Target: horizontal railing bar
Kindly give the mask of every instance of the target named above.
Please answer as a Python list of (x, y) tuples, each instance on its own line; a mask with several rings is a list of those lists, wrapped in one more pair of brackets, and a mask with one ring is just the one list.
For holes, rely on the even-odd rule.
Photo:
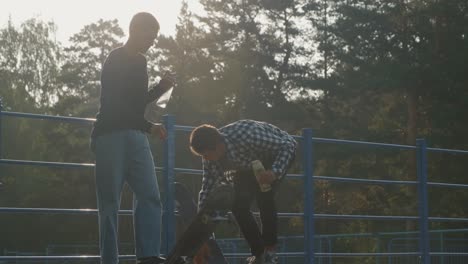
[(390, 148), (407, 149), (416, 149), (416, 146), (409, 145), (393, 144), (385, 143), (371, 142), (361, 141), (349, 140), (337, 139), (323, 138), (313, 137), (312, 140), (315, 143), (334, 143), (347, 144), (364, 145), (374, 147), (386, 147)]
[[(278, 216), (283, 218), (288, 217), (300, 217), (304, 216), (304, 213), (294, 213), (290, 212), (288, 213), (277, 213)], [(259, 216), (259, 212), (255, 212), (254, 214), (258, 216)]]
[[(16, 260), (20, 261), (22, 260), (26, 261), (41, 260), (50, 260), (54, 261), (63, 260), (96, 260), (100, 259), (100, 256), (92, 255), (80, 255), (76, 256), (0, 256), (0, 260), (9, 261)], [(318, 252), (314, 254), (317, 257), (349, 257), (378, 256), (418, 256), (422, 253), (418, 252), (403, 252), (381, 253), (369, 253), (365, 252), (357, 253), (322, 253)], [(304, 252), (286, 252), (284, 253), (278, 253), (277, 256), (292, 257), (301, 257), (305, 255)], [(458, 252), (451, 253), (450, 251), (445, 253), (432, 253), (429, 255), (435, 256), (439, 256), (443, 255), (450, 256), (463, 256), (468, 255), (468, 253)], [(248, 253), (224, 253), (224, 256), (228, 258), (240, 258), (245, 257), (251, 255)], [(121, 260), (133, 260), (136, 258), (135, 255), (120, 255), (119, 258)]]
[[(73, 209), (51, 208), (18, 208), (4, 207), (0, 207), (0, 213), (33, 213), (56, 214), (96, 214), (98, 209)], [(363, 216), (341, 215), (326, 215), (316, 214), (315, 216), (318, 218), (341, 218), (338, 216), (342, 216), (347, 219), (352, 218), (359, 218), (363, 217), (367, 219), (372, 216)], [(302, 217), (304, 213), (278, 213), (278, 217)], [(122, 214), (132, 214), (132, 210), (120, 210), (119, 213)], [(381, 218), (384, 216), (375, 216), (372, 218)], [(228, 218), (221, 217), (219, 220), (224, 220)], [(254, 215), (260, 215), (257, 211)]]
[[(0, 207), (0, 213), (32, 213), (55, 214), (96, 214), (98, 209), (74, 209), (52, 208), (22, 208), (4, 207)], [(317, 218), (326, 219), (359, 219), (382, 220), (416, 220), (420, 218), (417, 216), (389, 216), (367, 215), (351, 215), (329, 214), (317, 214), (313, 215)], [(429, 220), (434, 221), (457, 221), (468, 222), (468, 218), (455, 218), (433, 217), (429, 217)], [(302, 217), (304, 213), (278, 213), (278, 217)], [(134, 212), (131, 210), (119, 210), (119, 214), (124, 215), (130, 215)], [(220, 217), (219, 220), (225, 220), (228, 218)], [(255, 211), (254, 215), (259, 215), (259, 213)]]
[[(22, 208), (4, 207), (0, 207), (0, 213), (18, 213), (27, 214), (31, 213), (36, 214), (69, 214), (90, 215), (94, 215), (98, 213), (97, 209), (77, 209), (55, 208)], [(118, 213), (120, 215), (133, 215), (133, 210), (119, 210)], [(179, 211), (175, 210), (175, 215), (179, 215)]]
[[(358, 219), (381, 220), (418, 220), (420, 216), (389, 216), (367, 215), (352, 215), (330, 214), (316, 214), (313, 216), (317, 218), (328, 219), (351, 219), (349, 220)], [(430, 217), (428, 218), (430, 221), (441, 222), (445, 221), (450, 222), (468, 222), (468, 218), (459, 218), (437, 217)]]
[[(12, 260), (16, 260), (20, 261), (22, 260), (26, 261), (26, 260), (30, 261), (39, 260), (49, 260), (53, 261), (66, 260), (77, 260), (75, 261), (84, 260), (99, 260), (101, 256), (91, 255), (75, 255), (73, 256), (0, 256), (0, 260), (10, 261)], [(119, 259), (124, 260), (132, 260), (136, 259), (135, 255), (121, 255), (120, 254)]]
[[(358, 179), (338, 177), (324, 176), (313, 176), (314, 180), (323, 180), (343, 182), (369, 183), (388, 184), (402, 184), (415, 185), (418, 183), (415, 181), (404, 181), (386, 180), (382, 180), (362, 179)], [(175, 172), (178, 173), (201, 175), (203, 174), (203, 170), (192, 169), (176, 168), (175, 167)], [(287, 174), (286, 176), (289, 178), (298, 178), (302, 179), (304, 176), (301, 174)]]
[[(348, 253), (327, 253), (318, 252), (314, 253), (314, 257), (359, 257), (372, 256), (376, 257), (383, 256), (418, 256), (422, 254), (419, 252), (394, 252), (374, 253), (370, 252)], [(468, 253), (462, 252), (433, 252), (429, 254), (432, 256), (468, 256)], [(298, 256), (296, 257), (305, 256), (304, 252), (286, 252), (284, 253), (277, 253), (278, 256), (287, 256), (291, 257)], [(247, 256), (251, 254), (245, 253), (223, 253), (227, 257), (237, 258)]]
[(289, 178), (293, 178), (304, 179), (304, 175), (302, 174), (287, 174), (286, 177)]
[[(0, 164), (19, 165), (31, 165), (38, 166), (55, 167), (78, 168), (94, 168), (94, 163), (77, 163), (55, 162), (24, 160), (0, 159)], [(415, 181), (403, 181), (383, 180), (361, 179), (339, 177), (325, 176), (312, 176), (316, 180), (323, 180), (343, 182), (371, 183), (388, 184), (404, 184), (413, 185), (418, 183)], [(175, 172), (178, 173), (192, 174), (201, 175), (203, 172), (203, 170), (193, 169), (175, 168)], [(461, 187), (468, 188), (467, 184), (434, 183), (432, 181), (427, 184), (433, 186), (456, 187)], [(303, 174), (288, 174), (287, 177), (294, 178), (303, 178)], [(156, 170), (161, 171), (164, 169), (161, 167), (155, 167)]]
[(433, 256), (468, 256), (468, 252), (431, 252), (430, 255)]
[[(0, 256), (0, 260), (5, 261), (20, 261), (49, 260), (53, 261), (66, 260), (99, 260), (101, 256), (93, 255), (76, 255), (74, 256)], [(373, 257), (386, 256), (418, 256), (422, 253), (418, 252), (396, 252), (374, 253), (367, 252), (351, 253), (325, 253), (318, 252), (314, 253), (314, 257), (362, 257), (369, 256)], [(430, 256), (468, 256), (468, 252), (429, 252)], [(301, 257), (305, 255), (304, 252), (286, 252), (276, 254), (281, 257)], [(224, 253), (225, 256), (229, 258), (238, 258), (245, 257), (251, 255), (248, 253)], [(134, 255), (120, 255), (119, 258), (121, 260), (133, 260), (137, 257)]]
[[(313, 176), (314, 181), (315, 180), (323, 180), (343, 182), (369, 183), (386, 184), (401, 184), (416, 185), (418, 181), (407, 181), (385, 180), (362, 179), (346, 178), (342, 177), (322, 176)], [(203, 174), (203, 170), (193, 169), (175, 168), (175, 172), (178, 173), (201, 175)], [(301, 174), (287, 174), (286, 176), (289, 178), (298, 178), (302, 179), (304, 176)]]
[(38, 119), (49, 120), (62, 121), (78, 123), (92, 124), (97, 119), (91, 118), (81, 118), (75, 117), (57, 116), (47, 115), (35, 114), (27, 113), (13, 112), (3, 111), (2, 110), (1, 115), (13, 117), (18, 117), (27, 118)]
[[(353, 237), (368, 237), (385, 236), (406, 235), (415, 235), (419, 234), (419, 231), (401, 231), (399, 232), (386, 232), (364, 233), (350, 233), (328, 234), (318, 234), (314, 237), (317, 238), (332, 238)], [(428, 232), (432, 234), (449, 233), (451, 233), (468, 232), (468, 229), (443, 229), (439, 230), (429, 230)], [(415, 239), (419, 239), (416, 236)], [(297, 238), (301, 238), (300, 236)]]
[[(251, 256), (251, 253), (224, 253), (223, 251), (223, 255), (227, 258), (242, 258), (246, 257)], [(275, 255), (282, 257), (280, 256), (293, 257), (302, 257), (306, 254), (303, 252), (289, 252), (279, 253), (279, 252)]]
[[(77, 209), (55, 208), (22, 208), (4, 207), (0, 207), (0, 213), (30, 213), (53, 214), (97, 214), (97, 209)], [(119, 215), (132, 215), (134, 211), (130, 210), (119, 210)]]
[[(191, 131), (196, 127), (194, 126), (186, 126), (180, 125), (176, 125), (174, 126), (176, 131), (192, 132)], [(296, 135), (290, 135), (297, 140), (302, 140), (302, 136)]]
[(418, 183), (417, 181), (408, 181), (388, 180), (378, 180), (372, 179), (352, 178), (337, 177), (331, 176), (313, 176), (314, 181), (315, 180), (320, 180), (335, 181), (340, 182), (361, 183), (367, 183), (388, 184), (403, 184), (414, 185)]
[[(390, 216), (368, 215), (355, 215), (333, 214), (314, 214), (315, 219), (316, 218), (325, 219), (334, 219), (357, 220), (361, 219), (376, 220), (417, 220), (420, 218), (417, 216)], [(279, 218), (280, 217), (301, 217), (305, 214), (301, 213), (278, 213)], [(254, 216), (255, 215), (259, 216), (259, 212), (254, 212)], [(463, 221), (465, 220), (460, 220)]]
[(428, 182), (428, 185), (432, 186), (443, 187), (455, 187), (468, 188), (468, 184), (458, 184), (448, 183), (432, 182)]
[(321, 257), (358, 257), (373, 256), (377, 257), (378, 256), (418, 256), (422, 254), (419, 252), (394, 252), (374, 253), (370, 253), (365, 252), (357, 253), (321, 253), (319, 252), (314, 254), (314, 256)]
[(428, 151), (437, 152), (445, 152), (453, 154), (468, 154), (468, 150), (462, 150), (452, 149), (436, 148), (427, 148)]
[(177, 173), (192, 174), (197, 175), (201, 175), (203, 174), (203, 170), (195, 169), (176, 168), (174, 168), (174, 171)]
[[(374, 257), (383, 256), (418, 256), (422, 254), (419, 252), (395, 252), (373, 253), (368, 253), (362, 252), (364, 253), (315, 253), (314, 255), (318, 257), (330, 256), (331, 257), (351, 257), (372, 256), (376, 256)], [(462, 252), (433, 252), (429, 253), (432, 256), (468, 256), (468, 253)]]
[[(191, 169), (179, 168), (175, 168), (174, 170), (176, 173), (180, 173), (196, 175), (201, 175), (203, 174), (203, 170), (197, 169)], [(301, 174), (287, 174), (286, 176), (289, 178), (302, 178), (305, 177)]]
[(431, 221), (438, 222), (468, 222), (468, 218), (458, 218), (440, 217), (429, 217), (430, 222)]
[(417, 220), (420, 218), (417, 216), (390, 216), (370, 215), (353, 215), (333, 214), (314, 214), (315, 219), (316, 218), (325, 219), (335, 219), (356, 220), (364, 219), (371, 220)]
[[(313, 237), (316, 239), (343, 238), (366, 237), (384, 236), (406, 235), (415, 235), (419, 234), (419, 231), (400, 231), (398, 232), (386, 232), (364, 233), (349, 233), (327, 234), (317, 234)], [(463, 229), (443, 229), (429, 230), (428, 232), (432, 234), (453, 233), (468, 232), (467, 228)], [(295, 236), (279, 236), (278, 239), (281, 240), (300, 239), (304, 239), (304, 235), (297, 235)], [(221, 241), (231, 242), (232, 241), (240, 241), (240, 238), (222, 238)], [(405, 240), (414, 239), (418, 239), (418, 237), (410, 238), (406, 237), (401, 239)], [(436, 241), (436, 238), (431, 239)], [(463, 238), (459, 240), (464, 240)], [(453, 239), (450, 240), (453, 241)]]
[[(197, 169), (190, 169), (180, 168), (176, 168), (173, 170), (177, 173), (180, 173), (196, 175), (201, 175), (203, 174), (203, 170)], [(287, 174), (286, 176), (289, 178), (302, 178), (305, 177), (301, 174)]]
[[(15, 165), (24, 165), (41, 166), (50, 167), (73, 168), (94, 168), (95, 165), (92, 163), (80, 163), (58, 162), (37, 161), (27, 160), (0, 159), (0, 164)], [(327, 176), (313, 176), (313, 180), (323, 180), (341, 182), (358, 183), (381, 184), (399, 184), (416, 185), (418, 181), (407, 181), (385, 180), (364, 179), (354, 178), (350, 178)], [(468, 188), (468, 184), (456, 184), (448, 183), (432, 182), (428, 182), (428, 185), (432, 186), (447, 187), (457, 187)], [(180, 173), (200, 175), (204, 172), (202, 171), (204, 170), (194, 169), (175, 168), (175, 173)], [(290, 178), (303, 178), (303, 174), (288, 174), (287, 177)], [(163, 170), (163, 167), (155, 167), (156, 170), (161, 171)]]
[[(2, 159), (0, 159), (0, 164), (13, 165), (25, 165), (38, 166), (53, 167), (74, 168), (94, 168), (96, 164), (90, 163), (79, 163), (57, 162), (40, 161), (24, 160)], [(164, 167), (155, 167), (155, 170), (162, 171)]]
[[(419, 183), (416, 181), (410, 181), (388, 180), (377, 180), (371, 179), (353, 178), (349, 178), (329, 176), (313, 176), (313, 180), (323, 180), (341, 182), (358, 183), (381, 184), (396, 184), (396, 185), (400, 184), (415, 185)], [(468, 188), (468, 184), (458, 184), (448, 183), (432, 182), (428, 182), (428, 185), (432, 186), (449, 187), (455, 187)], [(303, 178), (303, 174), (289, 174), (286, 176), (293, 178)]]
[[(188, 126), (180, 125), (176, 125), (174, 126), (175, 130), (180, 131), (190, 132), (196, 127), (194, 126)], [(294, 138), (298, 140), (301, 140), (302, 138), (302, 136), (294, 135), (290, 135)]]
[(190, 132), (196, 127), (192, 126), (187, 126), (179, 125), (175, 125), (174, 127), (176, 131), (183, 131)]
[[(12, 117), (17, 117), (38, 119), (62, 121), (83, 123), (90, 124), (97, 120), (94, 118), (89, 118), (69, 117), (65, 116), (37, 114), (5, 111), (1, 111), (0, 114), (1, 115)], [(416, 146), (409, 145), (395, 144), (372, 142), (352, 140), (335, 139), (314, 137), (313, 141), (317, 143), (330, 143), (353, 144), (366, 145), (370, 146), (383, 147), (387, 147), (405, 149), (416, 149)], [(439, 152), (447, 152), (457, 154), (468, 154), (468, 150), (447, 149), (443, 148), (427, 148), (428, 151)], [(175, 129), (181, 131), (191, 131), (196, 127), (192, 126), (175, 125)], [(302, 139), (302, 136), (294, 135), (290, 135), (297, 139)]]
[(375, 253), (369, 253), (363, 252), (361, 253), (315, 253), (314, 256), (319, 257), (341, 257), (339, 258), (348, 257), (370, 257), (389, 256), (418, 256), (422, 254), (419, 252), (395, 252)]
[(0, 160), (0, 164), (15, 165), (27, 165), (38, 166), (55, 167), (76, 168), (94, 168), (94, 164), (90, 163), (78, 163), (56, 162), (39, 161), (23, 160), (1, 159)]

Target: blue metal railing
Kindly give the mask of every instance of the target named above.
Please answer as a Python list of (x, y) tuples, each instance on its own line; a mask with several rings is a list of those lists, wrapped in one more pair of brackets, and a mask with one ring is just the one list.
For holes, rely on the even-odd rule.
[(315, 233), (314, 200), (313, 167), (312, 163), (313, 157), (312, 148), (313, 150), (312, 133), (312, 129), (303, 129), (303, 157), (304, 189), (305, 195), (304, 208), (305, 248), (306, 264), (314, 264), (315, 256), (314, 233)]
[(164, 216), (163, 220), (165, 239), (165, 248), (162, 248), (163, 252), (169, 252), (175, 243), (175, 214), (174, 216), (175, 207), (174, 186), (173, 186), (175, 175), (174, 169), (175, 167), (175, 122), (174, 117), (167, 115), (164, 118), (164, 123), (168, 134), (164, 146), (164, 169), (163, 173), (165, 181), (166, 198), (164, 204), (165, 218)]
[[(468, 151), (436, 148), (428, 148), (424, 139), (418, 139), (415, 146), (336, 139), (320, 138), (313, 137), (311, 129), (303, 129), (302, 136), (293, 136), (303, 144), (303, 174), (288, 174), (288, 178), (302, 178), (304, 182), (304, 213), (280, 213), (279, 217), (293, 217), (302, 216), (304, 220), (305, 247), (303, 252), (295, 252), (283, 253), (279, 256), (305, 256), (306, 264), (314, 264), (316, 258), (327, 257), (386, 256), (406, 255), (411, 256), (420, 256), (422, 264), (430, 264), (430, 256), (447, 254), (461, 256), (468, 256), (468, 253), (460, 252), (430, 252), (429, 237), (429, 221), (468, 222), (468, 218), (432, 217), (428, 216), (428, 186), (437, 186), (457, 188), (467, 188), (468, 184), (460, 184), (433, 182), (428, 182), (427, 175), (427, 155), (428, 151), (455, 154), (468, 154)], [(359, 253), (318, 253), (314, 244), (315, 232), (314, 227), (315, 219), (356, 219), (379, 220), (419, 220), (418, 252)], [(411, 216), (348, 215), (339, 214), (318, 214), (314, 212), (313, 188), (315, 180), (322, 180), (355, 183), (416, 185), (418, 190), (418, 215)], [(314, 176), (313, 157), (314, 144), (348, 144), (361, 146), (389, 148), (404, 150), (415, 150), (417, 155), (417, 181), (377, 180), (355, 178), (351, 179), (339, 177), (325, 176)], [(174, 194), (173, 185), (175, 173), (196, 174), (202, 174), (201, 170), (188, 169), (175, 167), (175, 131), (191, 131), (194, 127), (175, 125), (175, 117), (166, 114), (164, 121), (168, 134), (168, 139), (164, 145), (164, 167), (155, 169), (163, 171), (164, 185), (167, 191), (164, 207), (164, 216), (163, 220), (164, 230), (163, 238), (165, 242), (162, 251), (167, 252), (175, 243), (175, 232)], [(19, 165), (76, 168), (93, 168), (95, 164), (83, 163), (69, 163), (6, 159), (2, 149), (2, 117), (13, 117), (49, 120), (82, 124), (91, 124), (95, 119), (58, 116), (52, 116), (3, 111), (0, 100), (0, 165)], [(97, 214), (96, 209), (63, 209), (41, 208), (14, 208), (0, 207), (0, 213), (50, 213)], [(65, 259), (95, 259), (97, 256), (28, 256), (20, 257), (0, 256), (0, 260)], [(132, 210), (120, 210), (119, 214), (130, 215)], [(121, 256), (122, 259), (129, 259), (133, 256)], [(238, 257), (238, 254), (230, 254), (234, 257)]]
[(417, 175), (419, 184), (418, 185), (418, 200), (419, 222), (419, 230), (420, 234), (419, 239), (419, 247), (421, 255), (421, 263), (430, 263), (430, 258), (429, 254), (430, 250), (429, 237), (429, 233), (428, 197), (427, 174), (427, 148), (426, 143), (424, 139), (417, 139)]

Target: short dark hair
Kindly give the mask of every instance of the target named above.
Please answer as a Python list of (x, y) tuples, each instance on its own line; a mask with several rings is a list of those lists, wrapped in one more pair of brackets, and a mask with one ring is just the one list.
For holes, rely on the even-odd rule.
[(129, 32), (131, 36), (132, 35), (136, 32), (138, 32), (144, 30), (154, 30), (156, 34), (159, 32), (160, 28), (159, 22), (157, 20), (153, 15), (147, 12), (140, 12), (136, 14), (135, 14), (131, 20), (129, 28)]
[(217, 128), (211, 125), (205, 124), (197, 127), (191, 132), (190, 137), (190, 148), (192, 152), (197, 155), (201, 155), (204, 152), (208, 150), (215, 150), (216, 146), (221, 140), (222, 137), (220, 133)]

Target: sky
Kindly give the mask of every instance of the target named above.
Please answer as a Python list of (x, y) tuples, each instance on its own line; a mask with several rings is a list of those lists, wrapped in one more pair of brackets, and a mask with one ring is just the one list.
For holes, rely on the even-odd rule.
[[(44, 21), (53, 21), (57, 26), (57, 39), (65, 44), (72, 35), (79, 32), (85, 25), (96, 22), (101, 18), (105, 20), (118, 19), (119, 24), (126, 34), (128, 33), (128, 25), (132, 16), (136, 13), (142, 11), (150, 12), (157, 18), (161, 25), (161, 29), (160, 33), (166, 35), (173, 35), (175, 32), (175, 27), (180, 9), (182, 0), (0, 0), (0, 28), (3, 28), (7, 23), (10, 16), (15, 25), (18, 26), (24, 21), (30, 18), (38, 18)], [(200, 12), (202, 8), (197, 0), (187, 0), (190, 9), (195, 12)]]

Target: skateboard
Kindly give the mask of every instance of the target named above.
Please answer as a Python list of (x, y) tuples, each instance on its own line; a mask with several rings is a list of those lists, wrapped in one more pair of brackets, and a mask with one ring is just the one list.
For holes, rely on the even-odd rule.
[(232, 200), (231, 196), (232, 192), (232, 188), (228, 186), (221, 186), (211, 193), (206, 202), (206, 206), (197, 213), (197, 206), (189, 190), (182, 183), (175, 183), (175, 193), (179, 219), (179, 229), (186, 229), (178, 237), (176, 244), (167, 257), (165, 263), (168, 264), (175, 264), (192, 263), (188, 260), (193, 260), (197, 264), (221, 264), (228, 263), (221, 250), (212, 235), (218, 221), (214, 216), (218, 210), (229, 208)]

